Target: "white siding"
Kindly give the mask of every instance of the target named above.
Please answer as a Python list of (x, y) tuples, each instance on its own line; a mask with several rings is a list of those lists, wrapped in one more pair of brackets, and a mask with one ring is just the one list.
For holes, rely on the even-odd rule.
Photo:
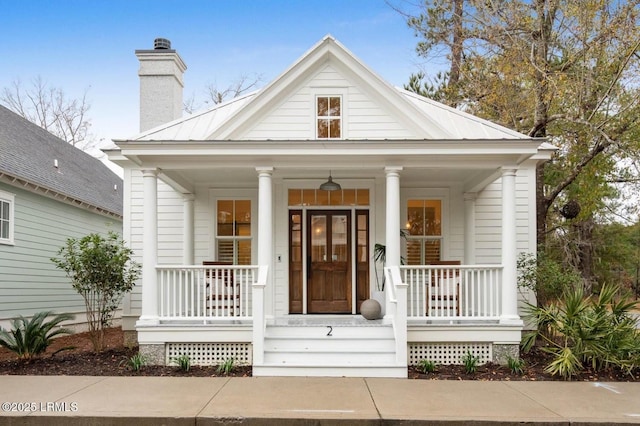
[[(274, 186), (274, 201), (275, 205), (274, 214), (275, 229), (274, 234), (274, 251), (276, 259), (273, 276), (273, 287), (274, 312), (275, 316), (282, 316), (289, 313), (289, 292), (288, 288), (289, 278), (288, 272), (289, 258), (289, 221), (287, 193), (284, 189), (282, 184), (280, 183)], [(279, 255), (281, 262), (277, 261)]]
[[(481, 264), (501, 264), (502, 200), (501, 179), (498, 180), (479, 193), (476, 202), (476, 263)], [(531, 228), (535, 229), (535, 220), (531, 223), (531, 211), (535, 215), (535, 189), (529, 184), (529, 179), (533, 179), (532, 175), (535, 171), (528, 168), (518, 170), (516, 178), (516, 247), (519, 252), (535, 250), (535, 234)]]
[[(183, 228), (184, 224), (183, 217), (183, 197), (162, 181), (158, 180), (158, 264), (182, 264), (183, 252)], [(136, 260), (142, 264), (142, 255), (143, 211), (144, 205), (142, 173), (138, 170), (132, 170), (129, 183), (131, 196), (130, 213), (130, 223), (129, 242), (131, 247), (134, 251)], [(124, 315), (140, 315), (141, 301), (141, 279), (136, 286), (124, 306)]]
[(200, 264), (206, 260), (214, 260), (214, 256), (212, 248), (212, 231), (213, 212), (210, 205), (209, 192), (207, 186), (200, 186), (196, 188), (194, 204), (194, 260), (196, 264)]
[(57, 252), (66, 242), (68, 238), (79, 238), (94, 232), (105, 234), (109, 231), (121, 233), (123, 225), (120, 221), (90, 212), (86, 210), (14, 187), (0, 183), (0, 190), (15, 194), (15, 245), (0, 245), (0, 320), (14, 317), (18, 315), (29, 316), (41, 311), (52, 310), (59, 312), (84, 312), (84, 304), (82, 299), (73, 289), (64, 272), (56, 268), (50, 259), (57, 256)]
[(380, 102), (377, 102), (359, 86), (336, 70), (332, 65), (328, 64), (294, 92), (284, 99), (265, 116), (258, 121), (242, 138), (260, 140), (315, 139), (315, 95), (320, 93), (325, 95), (334, 94), (343, 96), (343, 139), (406, 139), (415, 137), (401, 122), (379, 106)]

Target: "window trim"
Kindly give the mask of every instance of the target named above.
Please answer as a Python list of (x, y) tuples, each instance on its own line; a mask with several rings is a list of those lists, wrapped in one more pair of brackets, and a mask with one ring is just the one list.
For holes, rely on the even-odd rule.
[[(344, 104), (342, 95), (325, 95), (317, 94), (315, 97), (315, 125), (316, 139), (321, 140), (342, 140), (343, 130), (343, 106)], [(328, 111), (330, 111), (331, 98), (335, 98), (339, 99), (340, 107), (340, 114), (334, 116), (330, 115), (322, 116), (319, 115), (318, 107), (318, 103), (320, 98), (326, 98), (329, 105)], [(318, 122), (321, 120), (325, 120), (329, 122), (327, 130), (328, 137), (319, 137), (319, 127)], [(340, 137), (331, 137), (331, 120), (338, 120), (340, 129)]]
[[(348, 112), (347, 107), (348, 103), (347, 95), (348, 87), (334, 86), (331, 87), (311, 87), (310, 94), (311, 111), (310, 112), (309, 117), (311, 121), (311, 133), (315, 140), (328, 141), (348, 140), (347, 124)], [(318, 136), (318, 131), (317, 122), (318, 118), (317, 111), (317, 101), (318, 97), (339, 97), (341, 100), (341, 113), (340, 117), (341, 123), (341, 136), (338, 138), (324, 138), (320, 139)]]
[[(255, 190), (245, 189), (221, 189), (219, 190), (210, 190), (210, 212), (212, 212), (210, 219), (210, 228), (209, 251), (211, 259), (218, 259), (217, 246), (218, 239), (238, 241), (241, 240), (247, 240), (251, 241), (251, 254), (252, 262), (254, 265), (258, 254), (257, 250), (258, 244), (258, 231), (257, 224), (258, 220), (257, 201), (257, 194)], [(232, 200), (236, 201), (247, 200), (251, 202), (251, 236), (218, 236), (217, 221), (218, 210), (217, 209), (217, 204), (219, 200)]]
[(9, 221), (8, 219), (9, 227), (8, 238), (2, 238), (0, 235), (0, 244), (5, 245), (14, 245), (15, 243), (14, 237), (15, 219), (15, 194), (0, 190), (0, 201), (5, 202), (9, 204)]
[[(408, 201), (412, 199), (431, 200), (439, 200), (441, 203), (441, 210), (442, 217), (441, 232), (441, 236), (426, 236), (413, 238), (420, 241), (433, 240), (439, 240), (441, 245), (440, 250), (441, 259), (449, 259), (449, 242), (450, 238), (449, 225), (449, 206), (450, 194), (449, 189), (443, 188), (429, 188), (417, 189), (401, 190), (401, 207), (402, 229), (406, 229), (408, 210)], [(406, 256), (407, 251), (406, 242), (402, 240), (402, 248), (403, 256)]]

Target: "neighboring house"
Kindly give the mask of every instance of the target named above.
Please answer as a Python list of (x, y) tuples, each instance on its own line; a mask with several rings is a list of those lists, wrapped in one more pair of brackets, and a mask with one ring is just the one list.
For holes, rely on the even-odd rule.
[[(253, 375), (406, 376), (407, 366), (427, 357), (438, 363), (457, 363), (468, 351), (483, 362), (517, 356), (523, 323), (517, 311), (516, 259), (519, 252), (535, 253), (535, 164), (549, 158), (554, 148), (546, 143), (389, 85), (329, 35), (263, 89), (182, 118), (182, 76), (187, 66), (164, 39), (158, 39), (155, 50), (140, 50), (141, 133), (131, 139), (114, 141), (118, 147), (108, 151), (109, 158), (125, 168), (124, 235), (143, 265), (143, 278), (125, 305), (123, 324), (130, 334), (136, 331), (141, 351), (158, 364), (187, 353), (195, 364), (212, 364), (231, 358), (253, 365)], [(382, 296), (385, 319), (368, 321), (359, 314), (363, 300)], [(383, 277), (373, 259), (375, 243), (386, 245), (386, 286), (381, 296), (376, 290)]]
[(76, 313), (76, 321), (80, 323), (86, 319), (83, 299), (76, 293), (64, 272), (56, 268), (51, 260), (70, 237), (81, 237), (91, 233), (122, 232), (122, 180), (99, 160), (76, 148), (4, 107), (0, 107), (0, 326), (10, 327), (9, 319), (21, 315), (27, 317), (41, 311)]

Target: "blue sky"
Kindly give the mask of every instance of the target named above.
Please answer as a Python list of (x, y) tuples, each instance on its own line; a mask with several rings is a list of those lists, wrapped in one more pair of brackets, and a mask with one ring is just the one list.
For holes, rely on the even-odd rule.
[(402, 86), (419, 67), (420, 61), (414, 53), (417, 40), (401, 16), (382, 0), (210, 0), (206, 1), (120, 0), (103, 1), (99, 0), (0, 0), (0, 37), (4, 58), (0, 67), (0, 87), (6, 87), (18, 78), (27, 85), (38, 75), (51, 85), (62, 88), (69, 96), (80, 97), (86, 88), (91, 104), (92, 133), (99, 139), (124, 138), (138, 132), (138, 63), (133, 51), (137, 49), (152, 49), (155, 37), (169, 38), (189, 68), (185, 74), (185, 97), (201, 95), (209, 83), (224, 88), (243, 75), (262, 75), (263, 86), (283, 71), (326, 34), (331, 34), (376, 72), (392, 84)]

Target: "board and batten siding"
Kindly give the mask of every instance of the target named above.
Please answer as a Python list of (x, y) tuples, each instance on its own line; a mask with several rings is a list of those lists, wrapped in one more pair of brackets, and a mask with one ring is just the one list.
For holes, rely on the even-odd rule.
[(94, 213), (56, 200), (5, 184), (0, 184), (0, 190), (15, 194), (14, 215), (14, 245), (0, 245), (0, 321), (21, 315), (28, 317), (38, 312), (51, 310), (57, 312), (84, 313), (85, 309), (83, 300), (72, 287), (64, 271), (57, 269), (50, 259), (57, 256), (58, 250), (65, 244), (67, 239), (82, 237), (91, 233), (105, 234), (110, 231), (122, 233), (122, 221)]
[(253, 140), (264, 140), (315, 139), (315, 96), (319, 94), (327, 96), (336, 95), (341, 95), (343, 99), (343, 138), (356, 140), (409, 139), (415, 137), (401, 121), (380, 107), (376, 101), (360, 87), (329, 64), (328, 64), (294, 92), (285, 98), (243, 135), (242, 139)]

